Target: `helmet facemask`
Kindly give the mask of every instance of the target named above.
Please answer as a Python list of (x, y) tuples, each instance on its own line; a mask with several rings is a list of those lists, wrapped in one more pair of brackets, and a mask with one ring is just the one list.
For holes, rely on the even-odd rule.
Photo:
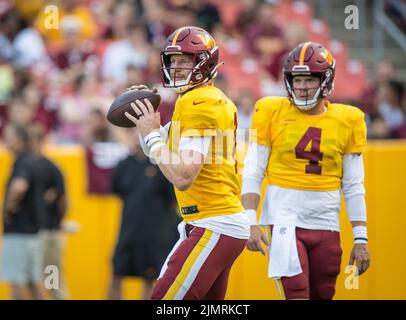
[[(310, 110), (316, 106), (324, 98), (330, 95), (334, 87), (335, 61), (329, 51), (321, 44), (313, 42), (306, 42), (300, 44), (291, 51), (287, 57), (283, 68), (284, 72), (284, 80), (287, 92), (289, 97), (298, 108), (305, 111)], [(313, 96), (309, 96), (307, 91), (307, 95), (293, 90), (293, 78), (296, 76), (308, 76), (317, 77), (321, 80), (318, 88), (308, 89), (308, 90), (315, 91)]]
[[(330, 81), (333, 75), (334, 64), (332, 70), (327, 70), (322, 73), (311, 73), (306, 65), (301, 65), (293, 67), (293, 72), (286, 72), (285, 83), (288, 93), (290, 97), (298, 108), (304, 111), (310, 110), (316, 106), (321, 99), (328, 96), (332, 91), (334, 86), (334, 82)], [(307, 76), (316, 77), (320, 79), (320, 84), (318, 88), (312, 97), (308, 97), (304, 100), (297, 97), (294, 90), (293, 85), (293, 78), (296, 76)], [(307, 91), (312, 89), (313, 88), (308, 88)], [(330, 88), (328, 85), (330, 82)]]
[[(165, 51), (161, 52), (161, 71), (163, 86), (174, 89), (178, 93), (183, 93), (197, 86), (208, 82), (212, 79), (216, 77), (218, 65), (214, 66), (214, 55), (218, 55), (218, 48), (216, 47), (209, 51), (200, 51), (195, 53), (191, 53), (172, 50), (173, 48), (168, 47)], [(174, 55), (184, 55), (182, 54), (193, 56), (193, 66), (189, 68), (175, 68), (171, 67), (171, 56)], [(182, 76), (179, 80), (176, 76), (179, 70), (190, 70), (185, 80)], [(174, 77), (170, 74), (172, 70)]]

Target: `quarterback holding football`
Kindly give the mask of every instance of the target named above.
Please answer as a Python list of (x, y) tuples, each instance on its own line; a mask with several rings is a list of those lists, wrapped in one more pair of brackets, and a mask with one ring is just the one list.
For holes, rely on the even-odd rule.
[[(213, 84), (219, 65), (219, 50), (212, 36), (203, 29), (195, 27), (184, 27), (175, 31), (169, 36), (161, 54), (161, 68), (163, 85), (174, 89), (179, 95), (169, 127), (168, 138), (165, 128), (160, 128), (159, 112), (155, 112), (149, 100), (135, 101), (134, 110), (138, 119), (127, 112), (126, 116), (139, 128), (144, 151), (156, 161), (161, 171), (174, 186), (179, 207), (183, 220), (179, 227), (180, 238), (166, 260), (157, 283), (152, 294), (152, 299), (224, 299), (230, 270), (234, 262), (245, 247), (250, 234), (248, 217), (244, 212), (239, 198), (240, 190), (237, 178), (235, 156), (235, 132), (237, 128), (237, 110), (234, 104), (217, 88)], [(131, 88), (134, 89), (146, 89), (145, 85)], [(220, 149), (218, 142), (226, 142)]]
[[(329, 51), (319, 43), (307, 42), (301, 44), (292, 50), (286, 60), (283, 72), (288, 97), (265, 97), (256, 102), (251, 128), (256, 132), (250, 142), (245, 161), (243, 174), (242, 197), (243, 204), (250, 218), (251, 235), (247, 245), (249, 250), (265, 253), (263, 242), (267, 245), (269, 252), (268, 276), (281, 281), (286, 299), (332, 299), (335, 293), (336, 279), (340, 271), (342, 251), (339, 232), (340, 190), (344, 196), (348, 216), (353, 228), (354, 245), (350, 258), (350, 265), (355, 262), (360, 275), (367, 270), (370, 262), (367, 244), (366, 212), (364, 182), (363, 152), (366, 144), (366, 128), (363, 112), (352, 106), (329, 102), (327, 98), (334, 88), (335, 61)], [(258, 222), (256, 211), (260, 201), (260, 189), (265, 176), (267, 187), (261, 215)], [(258, 225), (266, 226), (267, 235), (263, 234)]]

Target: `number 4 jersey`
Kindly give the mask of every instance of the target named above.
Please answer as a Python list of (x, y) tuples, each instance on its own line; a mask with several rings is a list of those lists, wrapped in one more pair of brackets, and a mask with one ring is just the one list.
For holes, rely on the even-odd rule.
[(256, 102), (252, 123), (251, 142), (269, 147), (271, 151), (267, 168), (267, 178), (269, 184), (291, 189), (315, 191), (332, 191), (341, 189), (342, 168), (343, 155), (353, 153), (362, 153), (366, 144), (366, 127), (363, 112), (355, 107), (325, 101), (326, 111), (320, 115), (311, 116), (295, 107), (288, 98), (276, 97), (266, 97)]

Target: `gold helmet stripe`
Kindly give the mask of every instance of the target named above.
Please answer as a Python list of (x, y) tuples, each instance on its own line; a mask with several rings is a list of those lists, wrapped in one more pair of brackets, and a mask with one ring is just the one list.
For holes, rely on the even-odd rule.
[(172, 46), (175, 46), (178, 38), (180, 34), (186, 27), (181, 27), (183, 28), (179, 28), (174, 37), (172, 41)]
[(305, 54), (308, 46), (312, 43), (310, 42), (305, 42), (303, 46), (300, 53), (299, 65), (303, 65), (304, 63)]

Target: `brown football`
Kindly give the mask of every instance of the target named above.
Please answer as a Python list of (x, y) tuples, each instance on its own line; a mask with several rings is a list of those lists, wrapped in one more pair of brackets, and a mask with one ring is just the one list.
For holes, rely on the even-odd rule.
[(125, 116), (125, 112), (129, 113), (138, 119), (138, 118), (130, 104), (138, 100), (144, 102), (144, 99), (148, 99), (151, 103), (155, 111), (158, 109), (161, 99), (160, 95), (156, 92), (149, 90), (143, 89), (145, 90), (132, 90), (126, 91), (118, 96), (113, 102), (110, 107), (107, 114), (107, 118), (109, 122), (116, 126), (130, 128), (136, 125)]

